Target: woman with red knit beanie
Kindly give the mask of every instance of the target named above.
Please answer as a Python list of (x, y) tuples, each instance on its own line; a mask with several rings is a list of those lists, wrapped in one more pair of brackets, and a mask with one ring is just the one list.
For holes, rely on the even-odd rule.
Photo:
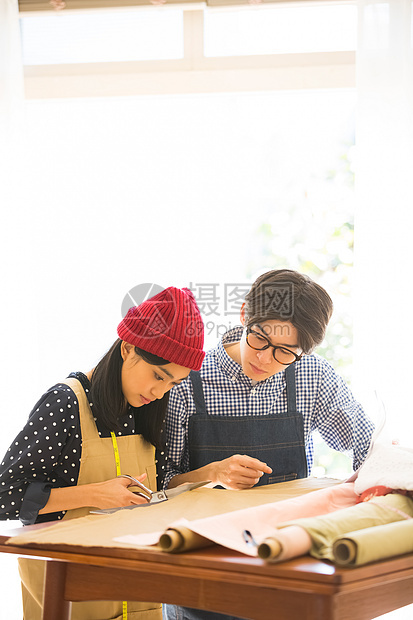
[[(204, 330), (199, 310), (190, 290), (170, 287), (139, 305), (131, 308), (118, 326), (117, 333), (119, 337), (95, 368), (86, 373), (76, 372), (47, 391), (35, 405), (23, 430), (13, 441), (4, 458), (0, 470), (0, 519), (21, 519), (23, 524), (79, 517), (87, 514), (91, 508), (107, 508), (146, 503), (145, 499), (129, 490), (132, 481), (121, 474), (133, 476), (154, 490), (162, 485), (157, 483), (157, 466), (161, 478), (165, 461), (164, 426), (169, 390), (186, 378), (191, 370), (199, 370), (204, 358), (203, 346)], [(119, 619), (162, 620), (161, 604), (155, 603), (101, 601), (72, 604), (71, 620)], [(19, 563), (23, 595), (24, 620), (41, 620), (42, 604), (44, 561), (23, 558)]]

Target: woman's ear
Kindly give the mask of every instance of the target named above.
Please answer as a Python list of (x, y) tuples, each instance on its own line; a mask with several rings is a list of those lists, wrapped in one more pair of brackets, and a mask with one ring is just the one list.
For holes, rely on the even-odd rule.
[(243, 327), (244, 326), (245, 326), (246, 319), (245, 314), (245, 303), (243, 303), (240, 312), (240, 321)]
[(130, 353), (133, 349), (134, 352), (134, 345), (131, 344), (124, 341), (122, 341), (121, 346), (121, 355), (124, 362), (130, 354)]

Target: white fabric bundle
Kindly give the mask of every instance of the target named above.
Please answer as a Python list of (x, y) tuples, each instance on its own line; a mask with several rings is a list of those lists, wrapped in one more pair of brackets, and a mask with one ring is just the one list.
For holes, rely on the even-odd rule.
[(357, 479), (355, 481), (355, 491), (359, 494), (372, 487), (382, 485), (393, 489), (408, 490), (413, 490), (413, 449), (394, 445), (386, 445), (375, 443), (368, 457), (359, 470)]

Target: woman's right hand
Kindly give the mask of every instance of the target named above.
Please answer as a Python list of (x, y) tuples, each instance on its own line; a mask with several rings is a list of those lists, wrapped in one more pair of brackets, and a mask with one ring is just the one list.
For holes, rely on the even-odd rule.
[[(91, 499), (93, 503), (89, 503), (97, 508), (102, 509), (113, 508), (132, 505), (149, 503), (147, 499), (130, 491), (128, 487), (137, 486), (129, 479), (122, 476), (99, 483), (94, 483), (89, 485), (91, 493)], [(146, 479), (146, 473), (136, 477), (141, 483)]]
[[(118, 477), (104, 482), (58, 488), (51, 489), (50, 495), (47, 503), (39, 512), (39, 514), (51, 513), (86, 507), (92, 507), (100, 509), (114, 508), (138, 504), (145, 504), (148, 500), (134, 493), (127, 488), (134, 486), (134, 482), (128, 478), (124, 477)], [(141, 482), (145, 481), (146, 473), (136, 478)]]

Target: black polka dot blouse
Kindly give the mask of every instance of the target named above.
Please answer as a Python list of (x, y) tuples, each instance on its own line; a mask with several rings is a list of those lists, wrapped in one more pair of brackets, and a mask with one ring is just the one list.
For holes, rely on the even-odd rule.
[[(38, 514), (48, 501), (51, 488), (76, 485), (79, 476), (81, 452), (81, 435), (79, 413), (79, 407), (75, 393), (66, 384), (56, 384), (43, 395), (34, 407), (25, 426), (9, 447), (0, 465), (0, 520), (19, 519), (25, 525), (33, 523), (61, 519), (66, 512)], [(118, 436), (137, 434), (134, 411), (132, 406), (120, 420), (122, 431), (117, 432)], [(82, 373), (72, 373), (68, 376), (79, 379), (89, 399), (90, 380)], [(99, 434), (102, 438), (110, 436), (110, 432), (95, 420)], [(163, 455), (157, 454), (157, 463), (160, 471), (164, 471)]]

